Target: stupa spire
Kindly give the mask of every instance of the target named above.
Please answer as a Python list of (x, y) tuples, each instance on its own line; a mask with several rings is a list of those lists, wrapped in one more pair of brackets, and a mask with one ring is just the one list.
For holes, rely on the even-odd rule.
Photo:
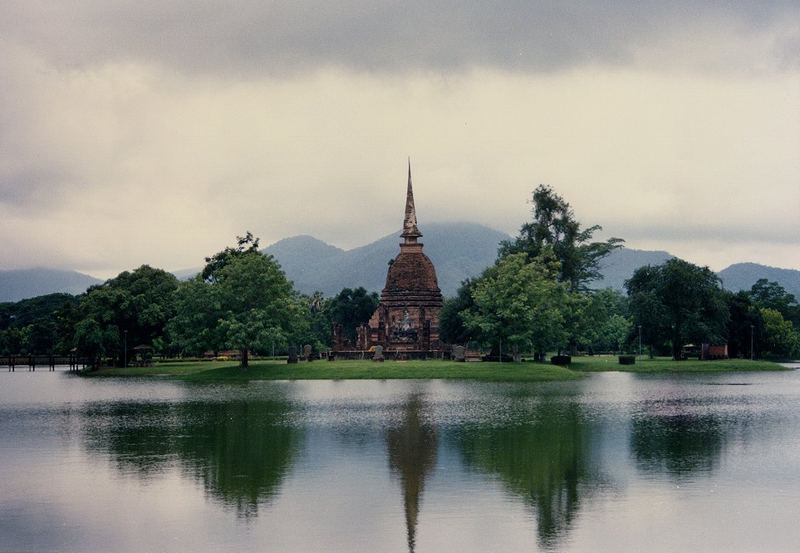
[(418, 237), (421, 237), (422, 235), (417, 226), (417, 221), (413, 193), (411, 172), (410, 159), (409, 157), (408, 166), (408, 176), (407, 193), (403, 231), (401, 235), (405, 240), (406, 243), (414, 243)]

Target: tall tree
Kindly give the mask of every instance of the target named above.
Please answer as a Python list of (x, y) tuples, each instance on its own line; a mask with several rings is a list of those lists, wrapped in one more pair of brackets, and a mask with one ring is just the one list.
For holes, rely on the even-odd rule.
[(202, 279), (210, 282), (216, 280), (219, 271), (225, 266), (233, 260), (249, 254), (258, 253), (259, 242), (259, 238), (253, 236), (250, 231), (246, 231), (245, 236), (237, 236), (237, 245), (234, 247), (227, 247), (223, 250), (205, 259), (206, 264), (201, 274)]
[(719, 279), (708, 267), (700, 267), (674, 257), (661, 266), (647, 266), (639, 268), (625, 284), (630, 300), (630, 308), (636, 325), (641, 325), (651, 344), (659, 341), (669, 342), (673, 358), (679, 360), (682, 344), (689, 342), (719, 342), (725, 340), (729, 312)]
[(473, 337), (463, 318), (464, 313), (474, 308), (475, 303), (472, 296), (472, 289), (478, 278), (464, 280), (457, 291), (456, 297), (452, 298), (446, 298), (439, 317), (439, 325), (440, 337), (445, 343), (456, 344), (465, 344)]
[(79, 348), (88, 347), (93, 355), (111, 355), (121, 364), (123, 357), (123, 343), (127, 342), (128, 349), (140, 344), (150, 345), (164, 334), (164, 327), (174, 313), (174, 293), (178, 283), (175, 276), (165, 271), (143, 265), (133, 271), (126, 271), (100, 285), (91, 287), (81, 301), (79, 309), (81, 324), (76, 325), (76, 340)]
[(569, 204), (548, 185), (539, 185), (532, 194), (532, 210), (533, 220), (523, 224), (516, 239), (500, 243), (499, 257), (523, 252), (530, 260), (542, 255), (545, 248), (551, 248), (560, 264), (558, 280), (567, 283), (571, 291), (584, 290), (589, 282), (600, 277), (599, 262), (612, 251), (622, 246), (623, 239), (611, 238), (605, 241), (592, 241), (593, 234), (603, 228), (598, 225), (582, 228), (581, 224), (576, 220)]
[(169, 325), (169, 332), (172, 342), (183, 351), (197, 353), (205, 349), (219, 350), (224, 347), (241, 351), (241, 368), (248, 368), (250, 351), (269, 351), (273, 345), (284, 348), (290, 336), (301, 331), (307, 323), (304, 304), (273, 257), (259, 253), (256, 247), (259, 240), (248, 233), (248, 237), (238, 239), (239, 248), (229, 248), (209, 258), (208, 270), (193, 281), (181, 287), (177, 295), (177, 315)]
[(558, 263), (546, 258), (536, 258), (529, 261), (524, 253), (504, 256), (474, 284), (472, 295), (475, 305), (473, 309), (463, 312), (464, 321), (474, 335), (487, 343), (504, 342), (514, 352), (531, 345), (540, 356), (549, 348), (562, 346), (568, 337), (564, 324), (564, 310), (568, 293), (565, 284), (556, 281), (554, 274), (558, 269)]
[(782, 286), (777, 282), (761, 278), (751, 288), (748, 294), (755, 305), (759, 308), (771, 309), (779, 312), (784, 318), (793, 322), (796, 326), (800, 327), (800, 307), (794, 295), (790, 293)]
[(770, 357), (787, 358), (800, 354), (800, 333), (795, 331), (790, 321), (785, 320), (781, 313), (777, 310), (768, 308), (761, 308), (760, 311), (763, 322), (763, 332), (761, 340), (765, 355)]
[(356, 336), (356, 328), (360, 325), (368, 322), (378, 305), (379, 299), (377, 294), (368, 292), (365, 288), (359, 287), (354, 289), (344, 288), (332, 299), (329, 305), (330, 318), (333, 323), (341, 324), (346, 337), (352, 341)]

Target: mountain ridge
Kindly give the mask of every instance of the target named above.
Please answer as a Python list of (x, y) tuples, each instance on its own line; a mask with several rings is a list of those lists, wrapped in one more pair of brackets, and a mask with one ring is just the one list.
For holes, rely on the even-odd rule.
[(0, 302), (15, 302), (20, 300), (53, 293), (67, 293), (75, 295), (82, 293), (90, 286), (103, 282), (103, 280), (72, 270), (58, 269), (42, 267), (34, 267), (36, 268), (0, 270)]
[[(298, 290), (308, 295), (318, 290), (327, 296), (333, 296), (343, 288), (363, 287), (371, 291), (380, 292), (384, 286), (388, 263), (399, 251), (400, 229), (368, 244), (347, 250), (338, 247), (306, 234), (283, 238), (264, 248), (261, 252), (273, 255)], [(452, 297), (464, 279), (478, 275), (495, 261), (499, 242), (512, 238), (507, 234), (476, 223), (430, 223), (422, 227), (424, 250), (436, 268), (439, 285), (445, 297)], [(89, 286), (104, 282), (90, 275), (61, 269), (37, 268), (17, 270), (0, 270), (0, 302), (14, 301), (55, 292), (82, 293)], [(717, 273), (726, 289), (734, 291), (748, 290), (760, 277), (777, 282), (800, 300), (800, 271), (748, 262), (733, 263)], [(623, 291), (624, 282), (639, 266), (660, 264), (675, 256), (666, 251), (620, 248), (603, 260), (600, 267), (602, 278), (591, 285), (595, 289), (609, 287)], [(197, 275), (201, 267), (172, 271), (178, 278), (185, 279)]]

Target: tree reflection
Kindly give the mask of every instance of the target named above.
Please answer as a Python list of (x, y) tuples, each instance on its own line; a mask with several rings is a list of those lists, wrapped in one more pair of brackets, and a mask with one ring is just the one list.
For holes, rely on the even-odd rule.
[(509, 490), (523, 498), (536, 512), (538, 540), (541, 546), (549, 548), (555, 546), (558, 540), (566, 535), (579, 510), (583, 494), (599, 484), (589, 469), (589, 433), (578, 404), (546, 403), (538, 405), (520, 417), (499, 427), (466, 427), (460, 435), (460, 448), (467, 465), (499, 477)]
[(102, 410), (86, 413), (86, 442), (90, 450), (106, 453), (113, 459), (119, 471), (147, 478), (160, 474), (176, 465), (184, 474), (203, 484), (207, 494), (242, 517), (256, 516), (260, 505), (268, 502), (276, 494), (300, 447), (301, 435), (297, 429), (283, 423), (289, 407), (287, 402), (271, 400), (251, 401), (163, 403), (116, 403)]
[(685, 476), (698, 472), (711, 472), (721, 454), (724, 437), (724, 433), (720, 422), (715, 416), (708, 414), (700, 415), (681, 412), (648, 414), (634, 419), (631, 437), (631, 447), (636, 457), (637, 465), (643, 470), (660, 473), (666, 471), (674, 476)]
[(387, 430), (386, 439), (390, 469), (400, 480), (403, 492), (408, 548), (411, 553), (415, 550), (416, 528), (420, 504), (424, 489), (425, 480), (435, 466), (437, 453), (437, 436), (434, 428), (424, 422), (422, 417), (423, 403), (419, 394), (414, 394), (405, 402), (403, 420), (400, 426)]

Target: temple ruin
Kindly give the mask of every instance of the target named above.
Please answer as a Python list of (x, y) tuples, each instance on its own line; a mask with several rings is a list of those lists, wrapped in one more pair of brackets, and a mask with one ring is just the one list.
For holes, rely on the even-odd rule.
[[(356, 352), (371, 352), (380, 346), (384, 356), (390, 359), (430, 358), (441, 354), (442, 346), (439, 336), (439, 314), (444, 302), (433, 263), (423, 252), (423, 244), (418, 240), (423, 236), (418, 227), (413, 194), (410, 161), (409, 163), (405, 213), (399, 253), (389, 264), (385, 286), (381, 293), (379, 305), (367, 324), (358, 327), (355, 348)], [(334, 352), (344, 352), (341, 328), (334, 328)]]

